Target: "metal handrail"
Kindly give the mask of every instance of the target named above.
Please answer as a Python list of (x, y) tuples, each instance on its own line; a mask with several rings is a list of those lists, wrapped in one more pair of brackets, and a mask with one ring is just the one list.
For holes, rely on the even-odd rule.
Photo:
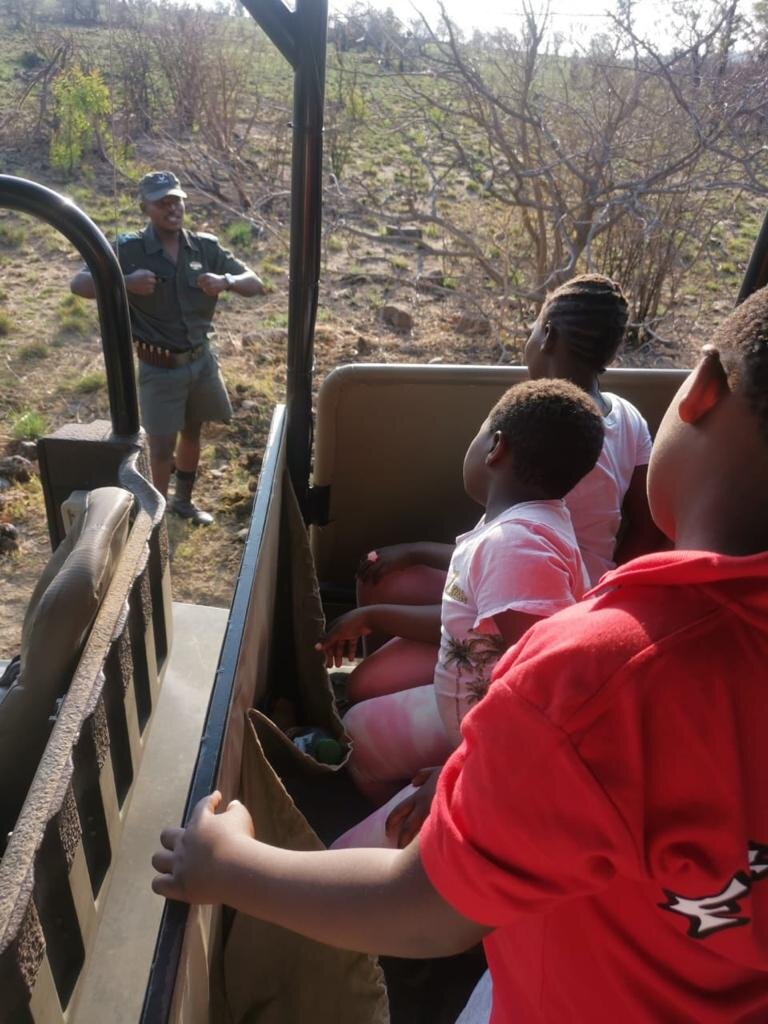
[(139, 430), (139, 414), (132, 351), (131, 331), (128, 300), (122, 273), (116, 256), (108, 240), (96, 225), (70, 199), (38, 183), (8, 175), (0, 175), (0, 207), (24, 212), (46, 222), (69, 239), (85, 260), (94, 282), (106, 372), (112, 430), (116, 436), (135, 436)]

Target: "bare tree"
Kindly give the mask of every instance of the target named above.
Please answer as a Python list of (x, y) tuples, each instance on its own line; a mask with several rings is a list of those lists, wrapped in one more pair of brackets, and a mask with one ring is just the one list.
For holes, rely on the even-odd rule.
[(528, 6), (520, 32), (498, 32), (467, 44), (445, 13), (436, 29), (427, 25), (418, 67), (397, 77), (397, 99), (380, 112), (383, 125), (397, 108), (397, 147), (410, 171), (376, 183), (357, 204), (351, 188), (346, 189), (351, 211), (376, 208), (386, 223), (418, 222), (442, 240), (429, 247), (455, 269), (477, 277), (470, 290), (491, 305), (525, 300), (539, 303), (547, 290), (583, 269), (616, 269), (633, 289), (636, 320), (651, 325), (674, 294), (677, 282), (708, 232), (705, 198), (718, 191), (766, 191), (759, 128), (768, 93), (767, 76), (734, 49), (742, 29), (733, 0), (715, 5), (705, 17), (694, 7), (681, 9), (677, 48), (665, 55), (635, 32), (629, 4), (619, 8), (611, 31), (567, 52), (549, 40), (547, 21)]

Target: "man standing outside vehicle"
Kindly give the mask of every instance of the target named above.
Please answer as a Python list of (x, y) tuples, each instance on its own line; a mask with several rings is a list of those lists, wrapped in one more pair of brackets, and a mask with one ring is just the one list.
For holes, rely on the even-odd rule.
[[(183, 226), (186, 196), (176, 175), (169, 171), (154, 171), (142, 177), (138, 187), (140, 207), (149, 220), (144, 230), (118, 236), (117, 253), (129, 298), (133, 337), (139, 362), (139, 395), (142, 423), (148, 435), (153, 483), (166, 496), (170, 477), (175, 467), (176, 489), (168, 510), (198, 525), (209, 525), (214, 517), (196, 506), (191, 497), (199, 460), (201, 427), (207, 421), (228, 422), (232, 411), (216, 358), (208, 343), (219, 293), (230, 290), (246, 298), (266, 292), (260, 277), (221, 246), (214, 235), (187, 231)], [(96, 298), (93, 280), (89, 270), (83, 268), (70, 280), (71, 292), (85, 298)]]

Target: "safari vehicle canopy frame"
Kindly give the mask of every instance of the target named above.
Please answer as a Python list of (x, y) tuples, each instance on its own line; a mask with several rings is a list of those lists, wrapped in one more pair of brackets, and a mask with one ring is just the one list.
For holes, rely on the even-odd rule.
[[(82, 973), (95, 937), (105, 891), (167, 660), (171, 638), (171, 604), (163, 499), (149, 482), (149, 466), (139, 422), (127, 295), (117, 258), (105, 236), (70, 200), (36, 183), (0, 175), (0, 205), (42, 219), (67, 237), (84, 258), (94, 278), (112, 421), (70, 425), (40, 439), (38, 452), (51, 546), (55, 551), (35, 590), (24, 623), (19, 674), (3, 694), (5, 737), (15, 729), (26, 745), (33, 734), (33, 776), (28, 780), (26, 759), (4, 793), (11, 832), (0, 863), (0, 1020), (61, 1022), (76, 1003)], [(67, 513), (74, 516), (65, 548), (62, 503), (71, 497)]]
[[(311, 404), (313, 334), (318, 301), (322, 184), (322, 129), (326, 34), (327, 0), (297, 0), (294, 13), (280, 0), (241, 0), (294, 69), (294, 97), (287, 407), (276, 408), (261, 471), (256, 499), (184, 815), (186, 822), (193, 806), (216, 787), (220, 773), (233, 777), (243, 704), (242, 686), (260, 687), (269, 654), (269, 600), (274, 601), (279, 546), (278, 535), (286, 464), (306, 523), (325, 524), (330, 482), (323, 475), (314, 481), (321, 485), (311, 490), (309, 484), (313, 433)], [(198, 923), (202, 932), (211, 925), (210, 915), (171, 901), (165, 906), (141, 1018), (142, 1024), (165, 1024), (170, 1020), (188, 1020), (181, 1004), (194, 1004), (194, 1020), (207, 1020), (208, 963), (192, 959), (188, 949), (194, 944), (197, 958), (211, 953), (205, 940), (183, 945)], [(768, 227), (761, 234), (763, 249), (748, 291), (765, 282)], [(489, 368), (498, 379), (490, 383), (502, 389), (523, 373), (521, 367), (507, 375), (499, 367)], [(398, 367), (348, 367), (334, 373), (353, 378), (358, 370), (396, 372)], [(678, 384), (682, 371), (633, 371), (670, 377), (664, 388)], [(423, 368), (455, 379), (463, 367)], [(259, 635), (254, 639), (245, 635), (252, 629)], [(318, 458), (317, 474), (325, 471)]]
[[(312, 378), (314, 331), (318, 300), (321, 240), (323, 125), (328, 0), (297, 0), (294, 12), (280, 0), (242, 0), (244, 5), (294, 70), (293, 130), (286, 407), (276, 409), (260, 475), (260, 481), (240, 571), (183, 820), (195, 803), (215, 786), (228, 719), (235, 672), (247, 616), (250, 594), (247, 582), (253, 573), (260, 553), (269, 508), (279, 487), (282, 470), (282, 440), (285, 433), (285, 463), (305, 521), (313, 520), (309, 482), (312, 444)], [(143, 1024), (156, 1024), (169, 1018), (189, 907), (169, 902), (164, 910), (141, 1018)]]

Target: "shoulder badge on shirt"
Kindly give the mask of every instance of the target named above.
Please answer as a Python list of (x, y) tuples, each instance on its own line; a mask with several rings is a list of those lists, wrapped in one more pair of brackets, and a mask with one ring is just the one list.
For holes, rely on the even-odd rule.
[(218, 239), (216, 235), (210, 233), (204, 232), (196, 232), (195, 235), (198, 239), (205, 241), (216, 243), (218, 244)]
[(129, 242), (141, 240), (141, 232), (124, 232), (117, 235), (116, 241), (118, 245), (121, 245)]

